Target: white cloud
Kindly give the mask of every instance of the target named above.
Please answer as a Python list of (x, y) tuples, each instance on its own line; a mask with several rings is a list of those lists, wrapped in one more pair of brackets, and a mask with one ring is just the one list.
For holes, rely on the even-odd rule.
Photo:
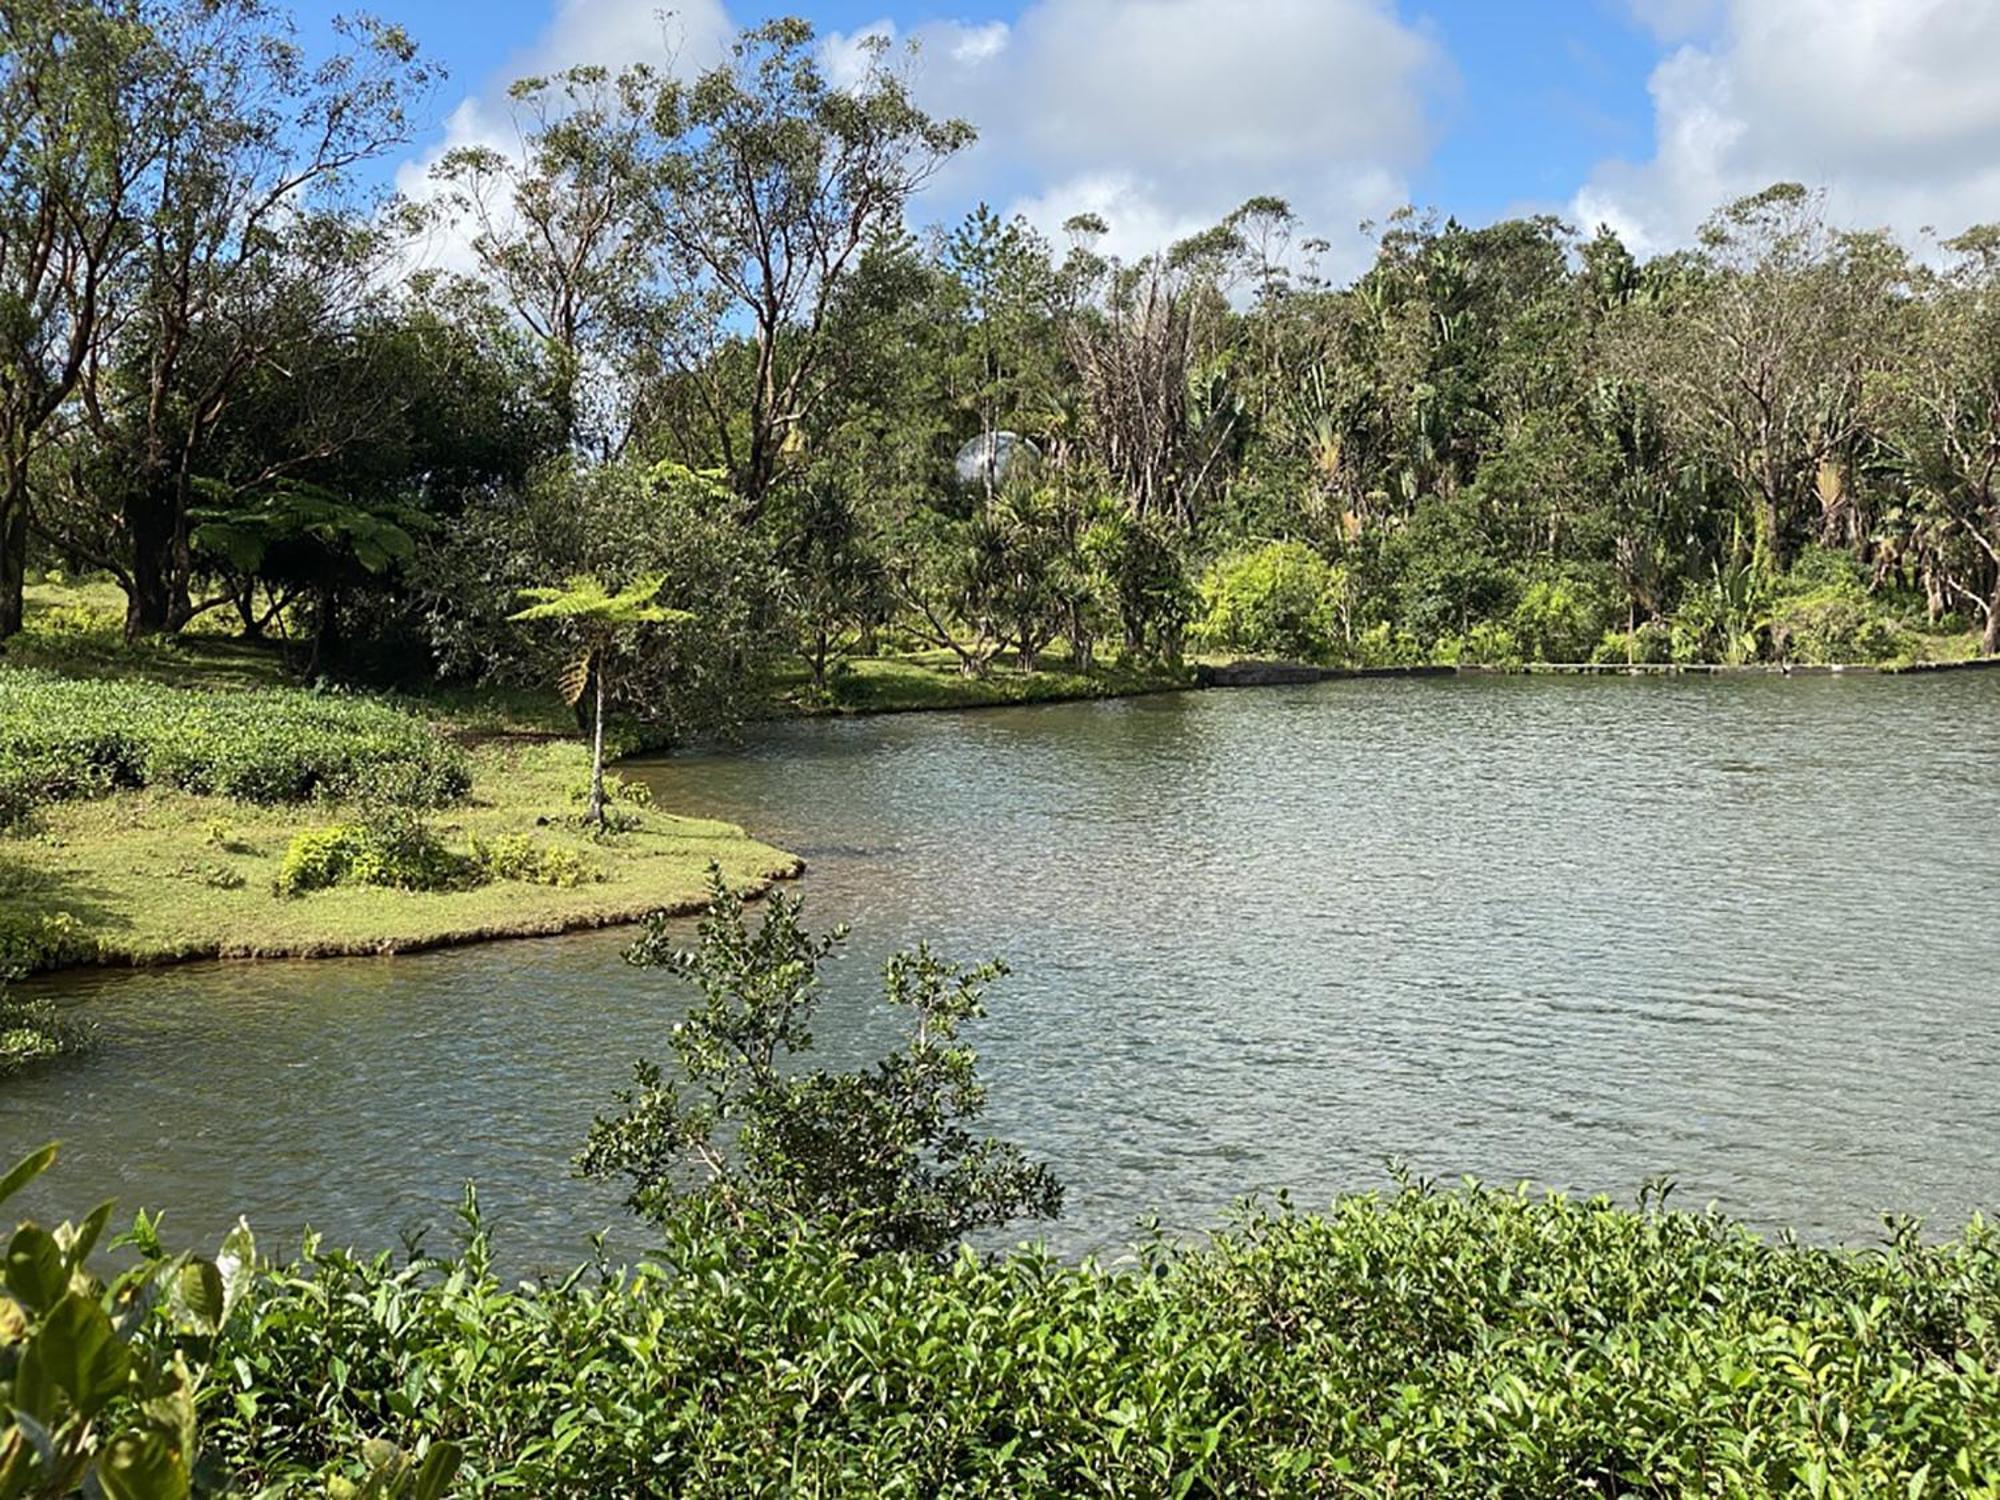
[[(573, 66), (600, 65), (615, 71), (640, 61), (682, 72), (714, 65), (723, 56), (736, 29), (720, 0), (606, 0), (561, 0), (544, 31), (477, 91), (466, 95), (446, 118), (440, 140), (398, 165), (393, 182), (398, 193), (413, 202), (429, 202), (438, 192), (429, 174), (446, 152), (460, 147), (485, 146), (517, 158), (522, 154), (522, 131), (506, 91), (520, 77), (553, 73)], [(402, 262), (406, 269), (425, 267), (475, 274), (477, 265), (464, 232), (439, 227)]]
[(1451, 74), (1431, 36), (1402, 23), (1385, 0), (1032, 0), (1014, 24), (936, 24), (917, 28), (916, 88), (927, 108), (970, 118), (982, 140), (939, 184), (939, 198), (960, 203), (981, 197), (1026, 214), (1047, 232), (1084, 208), (1103, 214), (1113, 229), (1105, 248), (1128, 255), (1212, 223), (1253, 194), (1287, 197), (1309, 230), (1334, 240), (1343, 269), (1366, 258), (1354, 225), (1398, 206), (1433, 140), (1430, 99)]
[[(876, 41), (918, 43), (910, 72), (920, 100), (935, 113), (964, 116), (980, 129), (980, 143), (941, 177), (919, 215), (954, 214), (982, 197), (1004, 211), (1021, 211), (1053, 236), (1064, 219), (1086, 210), (1102, 214), (1113, 228), (1103, 248), (1125, 256), (1141, 254), (1210, 224), (1254, 194), (1287, 197), (1308, 230), (1335, 243), (1327, 269), (1345, 273), (1365, 264), (1370, 248), (1354, 227), (1400, 205), (1435, 136), (1429, 105), (1452, 74), (1435, 39), (1399, 20), (1390, 0), (1030, 0), (1014, 22), (930, 23), (904, 38), (888, 20), (824, 38), (822, 56), (830, 77), (851, 82), (868, 64)], [(719, 60), (734, 26), (722, 0), (648, 0), (562, 0), (540, 38), (453, 111), (436, 146), (401, 164), (396, 185), (413, 198), (427, 196), (429, 170), (447, 149), (473, 143), (517, 153), (520, 139), (504, 89), (514, 77), (584, 63), (678, 62), (683, 70)], [(469, 265), (464, 244), (441, 236), (427, 253), (431, 264)]]
[[(1707, 212), (1736, 197), (1787, 178), (1828, 188), (1834, 215), (1847, 224), (1889, 226), (1911, 237), (1926, 224), (1947, 232), (2000, 216), (2000, 89), (1994, 82), (1993, 61), (2000, 56), (2000, 0), (1731, 0), (1714, 42), (1680, 46), (1657, 66), (1649, 83), (1655, 111), (1655, 153), (1647, 163), (1603, 163), (1573, 201), (1572, 212), (1583, 225), (1608, 222), (1646, 250), (1684, 243)], [(1671, 9), (1676, 0), (1632, 0), (1635, 5)]]

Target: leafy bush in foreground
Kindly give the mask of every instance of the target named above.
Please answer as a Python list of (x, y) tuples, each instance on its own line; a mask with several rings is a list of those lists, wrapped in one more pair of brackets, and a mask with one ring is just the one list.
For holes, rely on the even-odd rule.
[(1407, 1185), (1393, 1195), (1344, 1197), (1325, 1213), (1253, 1212), (1199, 1248), (1151, 1248), (1131, 1270), (1066, 1265), (1031, 1250), (995, 1258), (867, 1255), (841, 1239), (683, 1216), (658, 1255), (628, 1274), (586, 1269), (562, 1283), (509, 1289), (493, 1274), (481, 1233), (456, 1260), (402, 1265), (319, 1250), (262, 1283), (229, 1334), (233, 1397), (215, 1436), (239, 1471), (261, 1483), (313, 1472), (370, 1432), (464, 1442), (463, 1494), (606, 1495), (1743, 1495), (2000, 1496), (2000, 1240), (1982, 1224), (1930, 1247), (1906, 1232), (1880, 1252), (1817, 1250), (1764, 1242), (1719, 1216), (1472, 1188), (1442, 1193)]
[(376, 702), (279, 689), (208, 693), (141, 683), (75, 680), (30, 670), (0, 669), (0, 786), (10, 787), (8, 801), (55, 800), (156, 785), (262, 803), (298, 802), (322, 794), (343, 797), (361, 794), (413, 806), (444, 806), (463, 798), (471, 783), (465, 754), (415, 717)]
[(1012, 1143), (973, 1134), (987, 1098), (960, 1028), (984, 1015), (983, 990), (1005, 967), (960, 968), (921, 947), (894, 955), (883, 968), (884, 1000), (910, 1017), (905, 1044), (869, 1069), (846, 1072), (804, 1069), (799, 1059), (812, 1045), (811, 1018), (821, 993), (820, 967), (845, 938), (841, 930), (817, 938), (804, 930), (797, 899), (774, 891), (755, 930), (715, 866), (709, 868), (709, 907), (692, 950), (678, 950), (666, 918), (656, 915), (626, 956), (634, 966), (669, 969), (700, 995), (672, 1035), (673, 1071), (642, 1060), (615, 1116), (594, 1121), (578, 1164), (587, 1175), (627, 1180), (629, 1207), (668, 1231), (683, 1217), (716, 1214), (738, 1225), (780, 1216), (866, 1249), (943, 1256), (974, 1231), (1060, 1214), (1063, 1190), (1051, 1172)]
[[(7, 1500), (169, 1500), (242, 1494), (203, 1443), (203, 1409), (210, 1398), (223, 1330), (238, 1321), (245, 1292), (260, 1272), (251, 1232), (240, 1222), (213, 1259), (165, 1252), (156, 1221), (141, 1214), (112, 1247), (132, 1249), (129, 1265), (107, 1285), (90, 1269), (89, 1258), (109, 1224), (113, 1204), (105, 1201), (81, 1221), (48, 1229), (31, 1220), (19, 1222), (8, 1241), (0, 1312), (0, 1496)], [(331, 1500), (444, 1500), (461, 1458), (451, 1443), (431, 1443), (415, 1456), (378, 1437), (359, 1442), (359, 1463), (329, 1461), (317, 1493)], [(0, 1176), (0, 1203), (25, 1187), (53, 1165), (58, 1147), (48, 1144)]]

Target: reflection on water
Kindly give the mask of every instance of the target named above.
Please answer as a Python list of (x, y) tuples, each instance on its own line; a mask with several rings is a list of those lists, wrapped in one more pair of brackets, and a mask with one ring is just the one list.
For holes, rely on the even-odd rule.
[[(981, 1032), (995, 1127), (1051, 1158), (1072, 1189), (1059, 1249), (1117, 1247), (1144, 1212), (1193, 1228), (1243, 1192), (1289, 1185), (1305, 1201), (1380, 1182), (1392, 1156), (1426, 1175), (1532, 1179), (1625, 1195), (1657, 1172), (1754, 1220), (1821, 1238), (1866, 1239), (1892, 1207), (1953, 1223), (2000, 1200), (2000, 1027), (1993, 827), (2000, 826), (1999, 675), (1934, 679), (1374, 681), (1028, 709), (780, 726), (738, 751), (643, 767), (663, 803), (731, 817), (809, 858), (808, 911), (855, 928), (822, 1023), (822, 1055), (837, 1063), (881, 1050), (893, 1022), (872, 1002), (881, 958), (922, 936), (967, 960), (1001, 954), (1014, 965)], [(387, 1244), (404, 1225), (445, 1220), (463, 1179), (476, 1178), (518, 1267), (573, 1260), (588, 1229), (620, 1223), (614, 1194), (567, 1179), (566, 1161), (634, 1054), (661, 1052), (678, 1003), (661, 979), (624, 968), (616, 932), (409, 957), (72, 978), (110, 1043), (98, 1059), (17, 1079), (0, 1091), (0, 1136), (11, 1149), (51, 1135), (68, 1140), (64, 1203), (102, 1191), (171, 1205), (182, 1235), (212, 1234), (238, 1211), (287, 1235), (308, 1217), (338, 1238)]]

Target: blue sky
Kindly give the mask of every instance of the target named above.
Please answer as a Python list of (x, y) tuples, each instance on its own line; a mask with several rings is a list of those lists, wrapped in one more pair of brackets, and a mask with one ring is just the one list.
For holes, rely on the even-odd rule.
[[(1335, 245), (1336, 270), (1366, 254), (1354, 225), (1408, 201), (1479, 222), (1522, 211), (1554, 210), (1585, 228), (1609, 220), (1643, 250), (1684, 243), (1702, 215), (1725, 199), (1791, 176), (1828, 189), (1838, 217), (1916, 232), (2000, 218), (2000, 92), (1988, 60), (2000, 55), (2000, 0), (806, 0), (770, 9), (746, 0), (374, 0), (451, 72), (427, 111), (428, 129), (392, 173), (405, 190), (420, 191), (427, 161), (450, 140), (506, 142), (511, 132), (502, 87), (516, 73), (589, 60), (617, 63), (664, 55), (661, 9), (691, 63), (713, 56), (733, 27), (782, 11), (806, 15), (828, 39), (833, 66), (845, 41), (870, 30), (919, 45), (913, 73), (925, 104), (979, 125), (982, 144), (934, 187), (918, 217), (947, 217), (982, 199), (1051, 227), (1085, 207), (1112, 219), (1115, 249), (1135, 250), (1212, 221), (1251, 193), (1278, 192)], [(341, 6), (310, 0), (297, 11), (309, 35)]]

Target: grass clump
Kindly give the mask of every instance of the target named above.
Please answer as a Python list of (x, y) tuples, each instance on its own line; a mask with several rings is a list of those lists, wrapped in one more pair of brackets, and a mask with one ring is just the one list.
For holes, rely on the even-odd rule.
[(4, 975), (0, 975), (0, 1078), (33, 1064), (86, 1051), (96, 1042), (92, 1027), (68, 1018), (48, 998), (28, 998), (11, 990)]
[(462, 799), (471, 783), (464, 753), (419, 719), (372, 701), (281, 688), (207, 694), (144, 683), (74, 680), (37, 671), (0, 668), (0, 783), (26, 789), (18, 794), (47, 802), (159, 786), (264, 805), (367, 794), (415, 806), (443, 807)]
[(477, 863), (449, 850), (426, 821), (404, 808), (377, 809), (355, 822), (306, 829), (293, 837), (280, 861), (274, 888), (280, 896), (293, 897), (343, 884), (370, 886), (406, 891), (441, 891), (479, 882)]
[(568, 889), (602, 878), (597, 866), (574, 847), (542, 843), (525, 834), (504, 834), (489, 840), (474, 839), (470, 859), (488, 879)]

